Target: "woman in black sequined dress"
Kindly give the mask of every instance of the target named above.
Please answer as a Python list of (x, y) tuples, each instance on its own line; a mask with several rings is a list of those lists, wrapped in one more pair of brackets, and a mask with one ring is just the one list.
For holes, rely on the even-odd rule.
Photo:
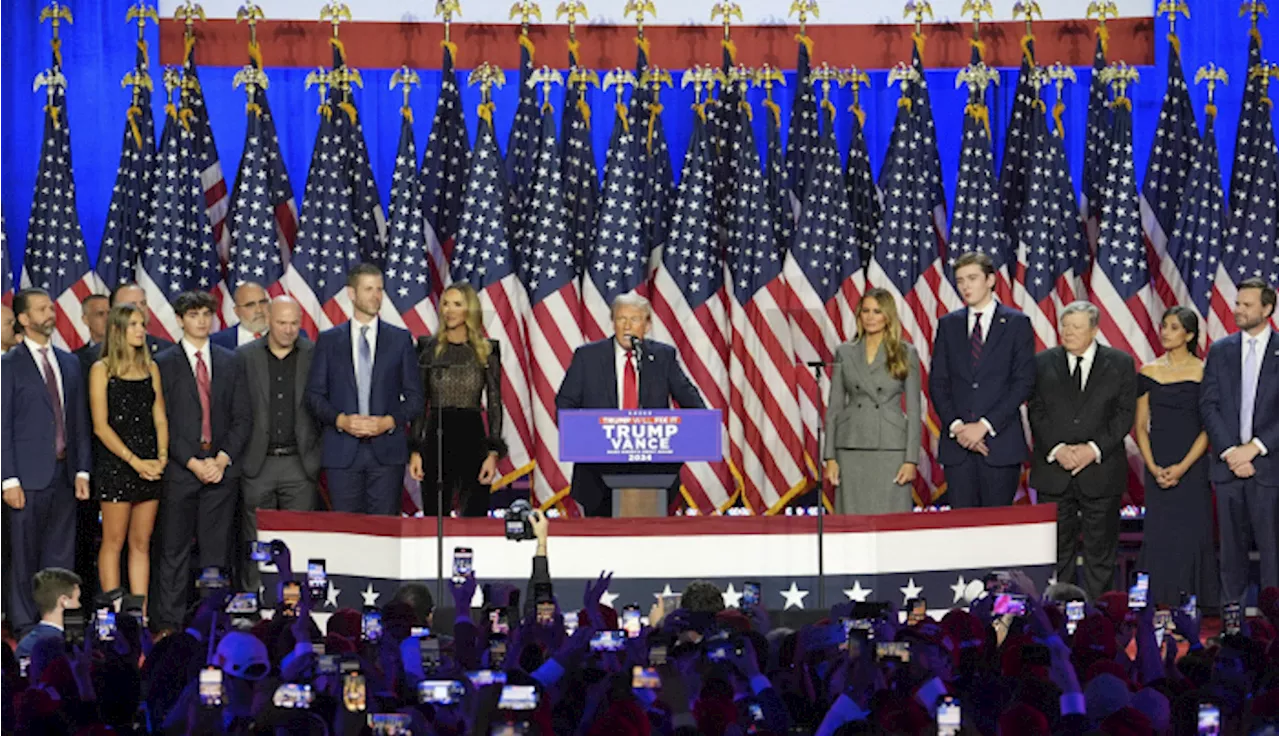
[[(414, 424), (411, 434), (410, 474), (421, 483), (424, 515), (435, 516), (437, 505), (437, 455), (443, 458), (444, 508), (446, 515), (454, 508), (454, 493), (461, 494), (458, 503), (462, 516), (486, 516), (492, 484), (497, 478), (498, 460), (507, 453), (502, 437), (503, 419), (499, 344), (484, 337), (479, 299), (473, 288), (464, 283), (455, 283), (445, 290), (441, 298), (438, 335), (420, 338), (417, 347), (427, 402), (426, 411)], [(437, 447), (437, 425), (442, 426), (441, 448)]]
[(121, 587), (120, 556), (127, 538), (129, 548), (128, 569), (131, 594), (146, 596), (150, 573), (150, 543), (161, 493), (161, 480), (167, 460), (168, 430), (159, 372), (146, 343), (146, 313), (130, 303), (114, 307), (109, 314), (101, 358), (92, 366), (89, 379), (90, 408), (95, 436), (94, 485), (102, 513), (102, 541), (98, 557), (99, 582), (104, 593)]

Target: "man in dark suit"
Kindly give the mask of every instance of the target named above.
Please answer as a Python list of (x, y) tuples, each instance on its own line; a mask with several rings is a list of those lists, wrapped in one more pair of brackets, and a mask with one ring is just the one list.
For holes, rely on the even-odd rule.
[[(706, 408), (703, 399), (680, 365), (674, 347), (644, 339), (650, 329), (651, 307), (647, 299), (632, 293), (615, 298), (611, 311), (615, 336), (577, 347), (556, 398), (556, 409), (669, 408), (673, 398), (680, 408), (693, 409)], [(579, 463), (574, 466), (571, 494), (589, 516), (612, 516), (612, 492), (600, 476), (613, 465)]]
[(931, 397), (946, 432), (940, 437), (938, 457), (945, 469), (946, 500), (953, 508), (995, 507), (1011, 505), (1017, 490), (1021, 466), (1028, 454), (1022, 427), (1020, 408), (1030, 395), (1034, 384), (1034, 335), (1030, 320), (1024, 314), (999, 303), (994, 295), (996, 277), (992, 260), (984, 253), (966, 253), (957, 260), (954, 269), (957, 289), (967, 305), (940, 318), (933, 347), (929, 385)]
[(1276, 290), (1262, 279), (1252, 278), (1238, 283), (1234, 320), (1240, 331), (1213, 343), (1206, 360), (1199, 407), (1214, 455), (1211, 470), (1216, 492), (1221, 548), (1222, 602), (1239, 601), (1243, 604), (1249, 585), (1249, 555), (1250, 537), (1260, 553), (1260, 589), (1277, 585), (1278, 490), (1278, 470), (1275, 453), (1280, 444), (1277, 434), (1277, 366), (1278, 339), (1268, 323), (1276, 307)]
[(270, 298), (266, 291), (260, 284), (253, 282), (243, 282), (237, 286), (234, 296), (234, 311), (238, 319), (238, 323), (213, 334), (210, 339), (213, 343), (231, 350), (235, 350), (265, 336), (268, 330), (268, 309)]
[(1083, 528), (1083, 587), (1092, 601), (1112, 587), (1118, 541), (1120, 500), (1127, 484), (1127, 455), (1123, 441), (1133, 426), (1136, 407), (1136, 372), (1133, 358), (1124, 352), (1097, 344), (1099, 310), (1092, 303), (1077, 301), (1065, 306), (1060, 318), (1061, 345), (1035, 355), (1035, 388), (1027, 407), (1034, 443), (1030, 480), (1041, 502), (1057, 503), (1058, 549), (1056, 575), (1058, 582), (1075, 583), (1078, 538)]
[[(306, 384), (313, 357), (313, 343), (299, 340), (301, 308), (290, 296), (278, 296), (270, 303), (267, 335), (237, 349), (241, 372), (240, 385), (250, 394), (253, 410), (252, 430), (244, 451), (242, 485), (244, 512), (241, 540), (257, 539), (256, 511), (263, 508), (302, 511), (312, 511), (316, 505), (316, 484), (320, 463), (319, 429), (304, 401)], [(243, 567), (242, 586), (245, 590), (258, 590), (260, 579), (256, 563), (249, 563)]]
[(231, 568), (238, 495), (244, 447), (250, 433), (252, 418), (248, 394), (237, 382), (239, 374), (235, 353), (213, 344), (208, 339), (216, 303), (208, 292), (191, 291), (180, 294), (172, 306), (183, 328), (183, 340), (156, 356), (164, 392), (169, 434), (169, 462), (164, 475), (164, 491), (157, 525), (161, 540), (152, 585), (150, 613), (154, 630), (176, 629), (182, 623), (187, 592), (191, 583), (188, 575), (193, 537), (198, 542), (200, 567)]
[(376, 266), (361, 263), (348, 273), (347, 293), (353, 307), (352, 320), (319, 334), (307, 386), (307, 403), (323, 430), (323, 461), (334, 511), (388, 515), (399, 515), (405, 465), (408, 459), (407, 425), (425, 409), (425, 399), (412, 338), (406, 330), (381, 322), (377, 317), (383, 301), (383, 275)]
[(78, 361), (70, 354), (50, 344), (56, 325), (56, 310), (50, 295), (42, 289), (23, 289), (14, 296), (13, 308), (23, 340), (0, 359), (0, 475), (6, 520), (11, 569), (5, 579), (9, 619), (19, 629), (33, 624), (40, 617), (30, 588), (33, 577), (39, 570), (50, 567), (72, 568), (74, 561), (76, 499), (88, 500), (91, 453), (87, 399)]

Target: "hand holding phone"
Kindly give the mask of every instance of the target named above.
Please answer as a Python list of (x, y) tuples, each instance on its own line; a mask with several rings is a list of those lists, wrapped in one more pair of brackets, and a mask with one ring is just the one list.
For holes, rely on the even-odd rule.
[(742, 607), (746, 608), (759, 605), (761, 598), (761, 586), (759, 582), (751, 581), (745, 581), (742, 600)]
[(459, 547), (455, 547), (454, 552), (452, 582), (456, 585), (460, 585), (466, 580), (467, 576), (473, 572), (473, 552), (471, 548)]
[(220, 707), (223, 702), (223, 673), (221, 669), (210, 666), (200, 671), (198, 682), (198, 694), (202, 706), (208, 708)]

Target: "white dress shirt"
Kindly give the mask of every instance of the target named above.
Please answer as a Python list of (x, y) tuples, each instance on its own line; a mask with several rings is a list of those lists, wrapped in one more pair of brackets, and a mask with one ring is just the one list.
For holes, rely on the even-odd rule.
[[(616, 386), (618, 402), (618, 408), (623, 408), (624, 392), (624, 380), (627, 369), (627, 361), (628, 351), (624, 349), (615, 337), (613, 341), (615, 349), (615, 366)], [(637, 400), (639, 396), (638, 387), (639, 389), (639, 355), (635, 354), (633, 358), (634, 370), (637, 374)]]
[[(237, 329), (237, 346), (241, 346), (252, 342), (257, 339), (258, 339), (254, 332), (247, 329), (241, 324)], [(265, 332), (261, 334), (266, 334)]]
[(203, 358), (212, 386), (212, 374), (211, 341), (206, 339), (204, 344), (201, 348), (197, 348), (184, 337), (181, 341), (182, 345), (192, 371), (193, 376), (198, 377), (197, 366), (197, 353)]
[[(64, 433), (70, 434), (71, 428), (65, 425), (66, 413), (66, 394), (63, 378), (57, 356), (51, 343), (48, 344), (43, 348), (30, 339), (24, 339), (16, 345), (14, 349), (27, 348), (41, 376), (42, 382), (47, 382), (43, 357), (41, 353), (42, 349), (48, 349), (48, 361), (53, 371), (64, 416)], [(7, 490), (21, 485), (20, 480), (16, 477), (4, 479), (0, 486), (0, 490)], [(91, 476), (88, 472), (77, 472), (76, 477), (87, 479)]]
[[(998, 301), (993, 294), (985, 305), (981, 307), (968, 307), (967, 326), (967, 339), (971, 340), (975, 323), (981, 321), (983, 345), (989, 339), (990, 331)], [(954, 439), (957, 431), (965, 423), (960, 419), (955, 419), (949, 426), (949, 435)], [(989, 436), (996, 436), (995, 428), (986, 417), (980, 417), (978, 421), (986, 427)]]
[[(1245, 372), (1245, 363), (1247, 359), (1250, 343), (1254, 341), (1255, 357), (1258, 368), (1258, 380), (1261, 381), (1262, 373), (1262, 365), (1265, 359), (1265, 353), (1270, 341), (1272, 330), (1269, 324), (1265, 324), (1263, 331), (1256, 336), (1252, 336), (1245, 332), (1241, 332), (1241, 350), (1240, 373), (1242, 384)], [(1256, 437), (1251, 442), (1258, 448), (1260, 455), (1268, 455), (1268, 448)], [(1228, 452), (1236, 448), (1232, 447), (1223, 452), (1219, 458), (1225, 459)], [(1255, 394), (1255, 413), (1258, 407)]]
[(353, 367), (359, 371), (361, 327), (368, 326), (367, 340), (370, 349), (371, 367), (375, 364), (379, 319), (376, 317), (366, 325), (354, 318), (350, 321)]
[[(1080, 357), (1067, 351), (1067, 361), (1068, 375), (1078, 359), (1078, 379), (1080, 383), (1078, 389), (1083, 391), (1088, 384), (1088, 378), (1096, 358), (1098, 345), (1094, 340)], [(1095, 462), (1101, 463), (1102, 455), (1100, 448), (1093, 440), (1085, 442), (1096, 454)], [(1048, 453), (1047, 460), (1051, 463), (1056, 462), (1056, 454), (1066, 443), (1059, 443)]]

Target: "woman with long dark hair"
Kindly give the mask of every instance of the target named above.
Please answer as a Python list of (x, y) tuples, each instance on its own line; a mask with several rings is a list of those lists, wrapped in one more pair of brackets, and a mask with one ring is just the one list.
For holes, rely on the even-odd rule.
[(91, 368), (89, 379), (89, 400), (95, 438), (94, 486), (102, 512), (102, 542), (98, 557), (99, 583), (105, 594), (121, 587), (120, 555), (127, 539), (128, 545), (128, 581), (131, 594), (147, 596), (150, 573), (150, 546), (161, 490), (161, 478), (167, 463), (168, 428), (160, 376), (146, 342), (146, 314), (132, 303), (113, 307), (109, 313), (101, 357)]
[[(501, 366), (498, 343), (484, 337), (479, 298), (471, 285), (455, 282), (441, 296), (438, 335), (418, 339), (418, 355), (427, 402), (426, 411), (414, 425), (411, 435), (410, 475), (422, 483), (423, 513), (435, 515), (437, 500), (437, 454), (443, 459), (444, 501), (446, 514), (453, 509), (455, 492), (461, 494), (459, 504), (463, 516), (485, 516), (488, 510), (491, 485), (497, 478), (497, 462), (507, 452), (502, 436)], [(442, 449), (437, 447), (437, 426), (442, 427)]]

